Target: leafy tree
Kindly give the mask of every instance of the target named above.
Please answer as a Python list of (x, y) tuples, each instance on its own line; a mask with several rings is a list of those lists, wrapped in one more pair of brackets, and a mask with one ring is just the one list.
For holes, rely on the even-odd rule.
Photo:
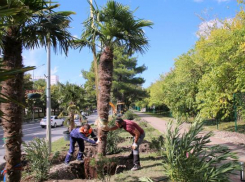
[(84, 99), (85, 91), (83, 87), (73, 84), (66, 82), (68, 83), (64, 84), (60, 83), (59, 86), (59, 102), (61, 103), (60, 107), (64, 109), (69, 108), (67, 107), (71, 104), (69, 103), (76, 103), (74, 104), (80, 108), (84, 108)]
[(117, 102), (125, 102), (125, 104), (129, 107), (130, 104), (135, 101), (138, 100), (142, 99), (147, 96), (147, 92), (141, 86), (146, 81), (142, 78), (137, 75), (140, 74), (146, 70), (147, 69), (145, 65), (139, 66), (137, 66), (137, 59), (133, 57), (131, 57), (126, 53), (124, 51), (123, 47), (119, 47), (114, 50), (114, 58), (113, 63), (114, 69), (112, 87), (112, 96), (115, 98)]
[(25, 74), (24, 77), (24, 90), (29, 90), (33, 89), (33, 82), (29, 80), (31, 80), (31, 74)]
[(196, 61), (199, 58), (197, 54), (194, 50), (190, 50), (189, 52), (178, 57), (175, 61), (175, 68), (163, 78), (162, 84), (162, 88), (164, 97), (164, 102), (171, 110), (174, 116), (179, 118), (186, 117), (195, 117), (198, 112), (196, 97), (198, 90), (198, 85), (199, 81), (202, 77), (203, 73), (203, 67), (197, 64)]
[(83, 78), (87, 80), (84, 85), (85, 93), (84, 99), (85, 99), (86, 106), (89, 106), (93, 108), (96, 108), (97, 104), (96, 93), (95, 75), (94, 70), (94, 63), (92, 63), (91, 66), (90, 71), (88, 71), (82, 70), (82, 72)]
[(163, 85), (165, 77), (162, 75), (160, 75), (160, 79), (158, 80), (148, 88), (149, 96), (150, 96), (149, 100), (149, 104), (150, 106), (154, 105), (156, 106), (160, 106), (164, 104), (164, 101), (165, 95), (163, 91)]
[[(204, 74), (198, 85), (199, 91), (197, 98), (199, 102), (199, 107), (201, 112), (204, 117), (223, 119), (228, 118), (233, 114), (234, 101), (233, 100), (233, 94), (237, 92), (242, 92), (245, 86), (244, 83), (244, 74), (241, 73), (245, 71), (243, 66), (245, 62), (244, 61), (244, 24), (245, 20), (244, 11), (240, 11), (234, 19), (232, 24), (226, 24), (221, 28), (212, 31), (209, 37), (201, 40), (197, 42), (196, 48), (200, 55), (205, 59), (202, 61), (209, 65), (206, 69)], [(212, 48), (209, 46), (212, 45)]]
[[(35, 80), (33, 87), (34, 85), (33, 89), (35, 90), (39, 90), (41, 91), (40, 95), (41, 93), (41, 97), (40, 98), (35, 100), (35, 106), (41, 108), (42, 108), (42, 112), (43, 112), (45, 116), (46, 114), (46, 81), (44, 79), (40, 79), (36, 81)], [(51, 102), (51, 106), (52, 104), (53, 97), (52, 95)], [(52, 86), (51, 89), (52, 91)], [(39, 116), (39, 111), (38, 114)]]

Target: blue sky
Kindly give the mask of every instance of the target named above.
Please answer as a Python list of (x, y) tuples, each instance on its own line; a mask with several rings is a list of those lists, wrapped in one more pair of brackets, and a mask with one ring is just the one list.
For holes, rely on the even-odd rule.
[[(153, 21), (154, 25), (152, 29), (148, 28), (144, 29), (150, 45), (149, 50), (143, 55), (136, 53), (135, 55), (138, 59), (138, 65), (145, 64), (148, 68), (145, 72), (140, 75), (146, 80), (144, 87), (148, 87), (152, 83), (159, 78), (159, 75), (168, 72), (174, 64), (174, 59), (186, 52), (193, 47), (198, 38), (196, 33), (200, 28), (202, 21), (199, 17), (200, 16), (208, 22), (218, 18), (220, 19), (233, 18), (240, 8), (236, 0), (153, 0), (117, 0), (123, 4), (130, 6), (131, 10), (138, 9), (135, 13), (135, 17)], [(61, 83), (69, 82), (81, 85), (85, 83), (85, 81), (81, 76), (81, 69), (88, 70), (90, 69), (92, 58), (92, 54), (90, 50), (86, 48), (82, 50), (70, 50), (67, 57), (63, 54), (54, 54), (52, 49), (51, 62), (52, 74), (58, 75)], [(86, 0), (56, 0), (61, 6), (56, 10), (61, 11), (67, 10), (77, 12), (72, 17), (71, 29), (68, 30), (75, 36), (79, 37), (83, 31), (82, 23), (89, 15), (89, 5)], [(46, 72), (47, 68), (46, 63), (46, 52), (44, 48), (29, 50), (23, 50), (24, 65), (29, 66), (36, 66), (37, 68), (34, 72), (34, 76), (43, 76)], [(97, 4), (100, 6), (106, 5), (107, 0), (96, 0)], [(201, 28), (205, 28), (205, 24)], [(39, 65), (46, 64), (43, 66)]]

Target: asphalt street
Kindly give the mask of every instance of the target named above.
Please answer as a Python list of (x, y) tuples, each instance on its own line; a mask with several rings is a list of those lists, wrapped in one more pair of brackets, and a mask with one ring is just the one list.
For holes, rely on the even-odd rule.
[[(37, 122), (28, 124), (23, 124), (22, 128), (23, 134), (23, 138), (21, 139), (25, 142), (28, 142), (32, 140), (36, 137), (43, 138), (47, 137), (46, 136), (46, 130), (45, 128), (41, 128), (39, 124), (40, 121)], [(62, 137), (63, 137), (63, 131), (64, 131), (68, 128), (64, 126), (62, 127), (51, 128), (52, 142), (57, 140)], [(5, 162), (3, 158), (5, 153), (4, 147), (4, 143), (2, 139), (3, 137), (3, 130), (1, 126), (0, 131), (0, 139), (1, 137), (0, 144), (0, 165)], [(88, 118), (88, 123), (90, 124), (94, 123), (95, 119), (97, 119), (97, 113), (93, 113), (89, 116), (85, 116)]]

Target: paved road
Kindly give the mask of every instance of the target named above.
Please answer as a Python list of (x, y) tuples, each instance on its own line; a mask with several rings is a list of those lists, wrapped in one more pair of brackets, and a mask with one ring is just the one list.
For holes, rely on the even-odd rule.
[[(23, 127), (23, 141), (27, 142), (33, 140), (34, 137), (45, 138), (46, 136), (46, 129), (41, 128), (38, 121), (35, 123), (27, 124), (23, 124), (22, 129)], [(67, 130), (66, 129), (66, 127), (62, 126), (64, 127), (51, 128), (52, 140), (52, 142), (57, 140), (62, 137), (63, 137), (63, 131)], [(0, 140), (0, 165), (5, 162), (3, 158), (5, 151), (3, 145), (3, 140)], [(87, 116), (89, 124), (94, 123), (94, 122), (97, 117), (97, 113), (94, 113), (89, 116)], [(0, 139), (4, 138), (3, 137), (3, 131), (1, 127), (0, 129)]]

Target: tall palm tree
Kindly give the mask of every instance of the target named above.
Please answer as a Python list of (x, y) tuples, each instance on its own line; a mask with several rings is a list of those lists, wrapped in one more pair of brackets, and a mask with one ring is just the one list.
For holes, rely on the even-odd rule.
[(79, 42), (81, 47), (86, 46), (92, 47), (95, 42), (100, 42), (102, 51), (99, 62), (99, 88), (100, 90), (98, 103), (99, 107), (98, 107), (100, 123), (99, 128), (99, 134), (102, 141), (99, 145), (98, 149), (98, 153), (105, 155), (106, 139), (106, 132), (105, 132), (108, 122), (108, 118), (110, 95), (111, 87), (112, 83), (113, 65), (113, 51), (116, 46), (124, 46), (126, 51), (131, 54), (134, 51), (138, 51), (143, 54), (146, 49), (148, 45), (148, 41), (143, 30), (144, 27), (150, 27), (154, 24), (150, 21), (139, 19), (135, 19), (132, 11), (130, 11), (129, 7), (116, 2), (113, 0), (109, 0), (106, 5), (100, 11), (97, 6), (92, 6), (93, 17), (97, 17), (93, 19), (90, 18), (84, 22), (85, 29)]
[[(2, 37), (1, 35), (0, 45), (3, 51), (3, 62), (5, 69), (10, 70), (23, 68), (22, 59), (22, 51), (23, 47), (28, 48), (32, 48), (40, 46), (46, 46), (49, 40), (56, 51), (58, 47), (66, 53), (70, 44), (71, 35), (66, 30), (70, 21), (69, 15), (73, 12), (66, 12), (56, 13), (52, 10), (59, 5), (48, 6), (47, 0), (11, 0), (9, 6), (10, 9), (26, 6), (25, 11), (21, 11), (13, 15), (1, 17), (0, 23), (6, 23), (11, 22), (11, 26), (6, 26), (1, 29)], [(21, 175), (21, 171), (16, 168), (20, 163), (22, 136), (22, 112), (23, 110), (19, 104), (13, 102), (9, 103), (1, 103), (1, 109), (5, 115), (4, 119), (1, 121), (4, 129), (5, 146), (6, 174), (6, 181), (20, 181)], [(8, 80), (3, 83), (1, 93), (21, 103), (23, 100), (23, 73), (18, 73), (14, 78)]]

